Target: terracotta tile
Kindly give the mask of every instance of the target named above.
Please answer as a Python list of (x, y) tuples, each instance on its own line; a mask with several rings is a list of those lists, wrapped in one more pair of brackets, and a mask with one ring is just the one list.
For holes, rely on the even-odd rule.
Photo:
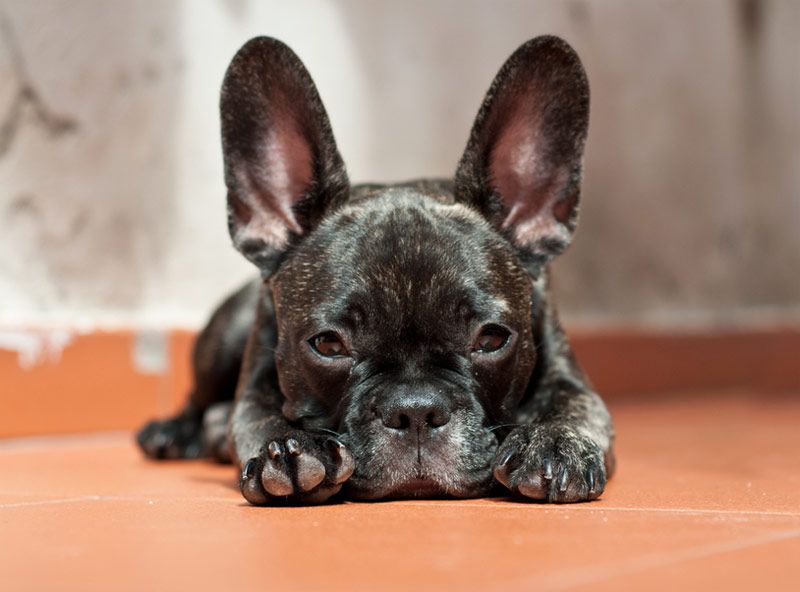
[(640, 561), (633, 560), (592, 575), (597, 579), (576, 586), (574, 590), (597, 590), (599, 585), (600, 589), (631, 590), (717, 590), (744, 591), (764, 589), (775, 590), (796, 590), (800, 581), (800, 528), (758, 535), (735, 541), (721, 541), (704, 548), (687, 548), (674, 553), (665, 553)]
[(601, 500), (591, 504), (556, 506), (494, 500), (351, 503), (312, 508), (255, 508), (245, 505), (233, 485), (233, 469), (202, 462), (160, 464), (143, 461), (126, 434), (0, 442), (0, 540), (4, 542), (0, 555), (3, 590), (140, 590), (145, 589), (242, 590), (534, 590), (700, 589), (746, 590), (759, 583), (775, 590), (796, 590), (800, 523), (800, 491), (798, 459), (800, 402), (796, 397), (762, 399), (744, 395), (676, 396), (673, 400), (617, 405), (620, 471)]
[(178, 461), (157, 463), (144, 459), (135, 447), (132, 436), (126, 434), (101, 439), (79, 436), (63, 448), (53, 446), (45, 449), (46, 444), (8, 450), (0, 446), (0, 465), (3, 474), (0, 504), (9, 496), (42, 495), (67, 498), (86, 496), (120, 496), (149, 498), (154, 496), (175, 497), (227, 497), (238, 501), (238, 492), (234, 489), (235, 473), (232, 468), (203, 461), (189, 462)]
[(606, 500), (622, 506), (672, 508), (733, 509), (738, 510), (800, 512), (800, 397), (788, 395), (782, 397), (727, 393), (716, 396), (695, 393), (650, 400), (642, 404), (618, 404), (611, 408), (618, 428), (618, 475)]
[(32, 582), (32, 589), (48, 589), (53, 582), (66, 582), (75, 589), (108, 589), (111, 581), (114, 589), (176, 588), (181, 589), (407, 589), (412, 583), (419, 589), (528, 589), (535, 584), (545, 589), (557, 589), (608, 578), (653, 565), (659, 566), (671, 558), (702, 556), (712, 550), (744, 547), (753, 539), (768, 539), (799, 525), (797, 519), (756, 517), (742, 521), (671, 514), (646, 515), (597, 511), (581, 512), (537, 506), (511, 507), (495, 504), (419, 503), (351, 504), (318, 508), (260, 509), (205, 499), (104, 499), (94, 502), (78, 502), (3, 509), (4, 538), (15, 541), (14, 552), (0, 563), (5, 582)]

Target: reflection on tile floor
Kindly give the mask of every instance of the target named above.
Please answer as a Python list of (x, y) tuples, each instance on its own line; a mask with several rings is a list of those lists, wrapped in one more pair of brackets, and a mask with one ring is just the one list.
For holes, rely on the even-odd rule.
[(692, 394), (655, 401), (618, 403), (613, 410), (617, 422), (619, 471), (601, 500), (586, 505), (558, 506), (494, 500), (352, 503), (310, 508), (250, 508), (233, 487), (233, 469), (202, 462), (157, 464), (141, 460), (128, 435), (108, 434), (0, 442), (0, 569), (3, 590), (312, 590), (533, 590), (607, 590), (744, 589), (797, 590), (800, 573), (800, 397), (743, 394)]

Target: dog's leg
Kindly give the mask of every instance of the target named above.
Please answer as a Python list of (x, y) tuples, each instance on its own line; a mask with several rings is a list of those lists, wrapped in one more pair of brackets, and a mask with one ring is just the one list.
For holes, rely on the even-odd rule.
[(354, 460), (348, 449), (335, 436), (293, 428), (270, 403), (271, 396), (266, 392), (247, 391), (236, 404), (230, 427), (235, 454), (241, 468), (240, 485), (243, 496), (253, 505), (262, 505), (287, 502), (309, 504), (322, 503), (337, 493), (353, 472)]
[(602, 494), (606, 481), (614, 471), (613, 428), (610, 416), (602, 400), (592, 389), (577, 363), (551, 304), (543, 280), (536, 290), (542, 295), (534, 323), (537, 327), (539, 360), (529, 389), (530, 397), (521, 407), (518, 420), (522, 425), (511, 432), (499, 447), (493, 466), (495, 478), (513, 492), (532, 499), (556, 502), (575, 502), (595, 499)]
[(219, 462), (227, 464), (232, 462), (232, 456), (228, 434), (228, 428), (233, 408), (233, 401), (224, 401), (210, 406), (206, 411), (203, 417), (202, 433), (203, 447), (207, 454)]
[(331, 433), (304, 430), (293, 425), (282, 415), (283, 396), (279, 389), (274, 357), (276, 334), (272, 313), (262, 305), (246, 350), (237, 398), (229, 426), (229, 435), (235, 461), (241, 469), (240, 485), (243, 496), (254, 505), (281, 503), (322, 503), (337, 493), (353, 472), (354, 460), (348, 449)]
[[(231, 460), (226, 443), (218, 438), (225, 431), (220, 422), (225, 422), (230, 412), (230, 403), (234, 397), (246, 341), (254, 321), (260, 282), (251, 282), (228, 298), (215, 312), (206, 326), (196, 340), (193, 353), (193, 388), (186, 406), (174, 417), (149, 422), (137, 434), (138, 444), (147, 456), (158, 459), (196, 458), (203, 456), (212, 456), (223, 462)], [(228, 409), (223, 405), (227, 401)]]
[(146, 456), (155, 459), (183, 459), (198, 458), (203, 456), (202, 433), (202, 421), (203, 413), (190, 402), (182, 411), (175, 416), (166, 419), (150, 421), (139, 430), (136, 436), (137, 442)]

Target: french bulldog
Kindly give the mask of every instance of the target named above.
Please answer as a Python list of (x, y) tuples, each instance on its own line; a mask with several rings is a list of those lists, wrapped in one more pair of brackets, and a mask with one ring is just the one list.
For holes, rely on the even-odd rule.
[(578, 502), (598, 498), (614, 468), (612, 423), (606, 407), (581, 370), (560, 325), (548, 287), (548, 264), (570, 244), (577, 222), (584, 146), (588, 125), (590, 87), (575, 50), (558, 37), (544, 36), (527, 41), (503, 64), (481, 106), (453, 180), (422, 180), (397, 184), (350, 185), (325, 110), (309, 73), (289, 47), (270, 37), (253, 38), (238, 51), (227, 70), (221, 92), (221, 121), (229, 230), (235, 247), (260, 270), (260, 277), (226, 299), (196, 340), (193, 359), (194, 386), (185, 409), (174, 418), (147, 423), (137, 440), (147, 457), (170, 459), (209, 456), (238, 465), (242, 496), (253, 505), (286, 503), (317, 504), (337, 495), (364, 500), (419, 497), (477, 497), (503, 491), (519, 498), (555, 502)]

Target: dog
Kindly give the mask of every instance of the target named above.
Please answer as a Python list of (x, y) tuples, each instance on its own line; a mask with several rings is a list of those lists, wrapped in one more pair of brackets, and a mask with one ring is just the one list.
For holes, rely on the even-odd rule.
[(196, 340), (193, 358), (194, 386), (184, 411), (169, 420), (149, 422), (138, 434), (138, 444), (148, 457), (173, 459), (211, 456), (239, 467), (241, 493), (250, 504), (318, 504), (336, 495), (365, 500), (424, 497), (474, 498), (503, 491), (518, 498), (554, 502), (581, 502), (599, 497), (614, 469), (612, 421), (606, 407), (581, 370), (560, 325), (548, 286), (548, 263), (569, 246), (576, 227), (589, 108), (589, 83), (577, 54), (564, 40), (546, 35), (526, 42), (503, 64), (481, 106), (453, 180), (422, 180), (397, 184), (350, 185), (325, 110), (308, 71), (288, 46), (267, 36), (252, 39), (238, 51), (227, 70), (221, 92), (221, 121), (229, 229), (235, 247), (260, 270), (261, 277), (226, 299)]

